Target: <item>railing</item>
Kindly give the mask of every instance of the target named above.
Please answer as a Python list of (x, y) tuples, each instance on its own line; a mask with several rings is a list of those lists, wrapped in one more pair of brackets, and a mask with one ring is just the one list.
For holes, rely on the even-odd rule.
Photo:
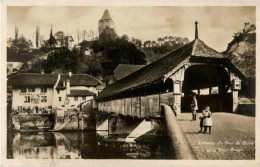
[(176, 117), (170, 106), (166, 105), (162, 105), (162, 113), (164, 117), (165, 121), (166, 128), (167, 132), (168, 139), (172, 150), (173, 156), (176, 159), (197, 159), (197, 158), (191, 146), (186, 137), (186, 136), (182, 130), (179, 125)]
[(100, 111), (119, 114), (126, 115), (134, 117), (145, 118), (152, 117), (156, 117), (161, 115), (161, 111), (160, 106), (162, 104), (169, 104), (173, 103), (174, 94), (171, 92), (168, 93), (151, 95), (145, 96), (141, 96), (129, 98), (120, 99), (102, 102), (98, 102), (98, 110)]

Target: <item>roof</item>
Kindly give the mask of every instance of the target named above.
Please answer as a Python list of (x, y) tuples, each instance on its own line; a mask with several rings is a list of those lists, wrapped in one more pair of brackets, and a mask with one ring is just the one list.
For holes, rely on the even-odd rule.
[(9, 78), (8, 79), (8, 84), (15, 86), (32, 85), (47, 85), (52, 86), (56, 83), (58, 75), (56, 74), (47, 74), (29, 73), (20, 73), (16, 75)]
[(95, 78), (86, 74), (72, 74), (72, 76), (67, 75), (63, 74), (62, 76), (61, 74), (61, 81), (63, 81), (69, 79), (70, 81), (70, 85), (73, 86), (97, 86), (99, 84), (99, 80), (98, 80)]
[[(53, 86), (57, 82), (58, 76), (58, 74), (47, 74), (29, 73), (20, 73), (16, 75), (9, 78), (8, 79), (8, 84), (16, 86), (29, 85), (49, 85)], [(90, 76), (86, 74), (72, 74), (72, 76), (67, 76), (69, 75), (62, 74), (61, 76), (60, 83), (57, 85), (62, 87), (62, 82), (65, 80), (69, 79), (70, 81), (70, 85), (73, 86), (97, 86), (99, 83), (99, 81), (93, 77)]]
[(125, 64), (119, 64), (116, 68), (113, 73), (114, 73), (114, 76), (116, 80), (119, 80), (138, 70), (144, 67), (146, 65), (141, 65)]
[(80, 96), (95, 96), (96, 94), (87, 90), (70, 90), (70, 94), (66, 96), (69, 96), (67, 97)]
[(112, 84), (107, 86), (100, 94), (96, 99), (99, 100), (115, 95), (140, 86), (146, 84), (156, 81), (162, 78), (166, 74), (175, 68), (181, 63), (185, 60), (192, 56), (196, 57), (215, 58), (223, 58), (222, 54), (207, 46), (204, 42), (199, 39), (196, 39), (191, 42), (175, 50), (167, 55), (148, 65), (142, 68), (120, 80)]
[(103, 15), (101, 19), (99, 20), (112, 20), (111, 16), (110, 15), (108, 10), (105, 10)]

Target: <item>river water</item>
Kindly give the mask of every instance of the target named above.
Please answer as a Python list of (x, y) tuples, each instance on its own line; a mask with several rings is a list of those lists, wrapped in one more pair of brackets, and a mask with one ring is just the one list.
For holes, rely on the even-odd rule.
[(110, 135), (105, 131), (101, 131), (99, 132), (15, 132), (17, 133), (8, 132), (7, 139), (7, 158), (10, 159), (169, 159), (170, 155), (166, 142), (149, 142), (127, 143), (125, 141), (126, 136), (122, 135)]

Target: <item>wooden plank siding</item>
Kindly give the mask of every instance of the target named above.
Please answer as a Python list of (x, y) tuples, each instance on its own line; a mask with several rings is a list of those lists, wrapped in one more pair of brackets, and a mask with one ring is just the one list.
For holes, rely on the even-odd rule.
[(161, 114), (160, 105), (165, 104), (172, 104), (173, 102), (174, 97), (173, 92), (168, 92), (170, 93), (155, 94), (153, 95), (133, 97), (131, 98), (120, 99), (102, 102), (99, 102), (98, 107), (99, 111), (113, 113), (129, 116), (141, 118), (147, 118), (151, 117), (158, 116)]

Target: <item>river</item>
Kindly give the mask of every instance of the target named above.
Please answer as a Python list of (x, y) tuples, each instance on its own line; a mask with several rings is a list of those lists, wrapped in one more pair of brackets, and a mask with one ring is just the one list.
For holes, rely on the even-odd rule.
[(170, 154), (167, 145), (162, 142), (149, 142), (127, 143), (125, 141), (126, 136), (120, 135), (110, 135), (105, 131), (101, 131), (99, 132), (18, 132), (14, 133), (12, 132), (8, 132), (7, 139), (7, 158), (10, 159), (170, 159)]

